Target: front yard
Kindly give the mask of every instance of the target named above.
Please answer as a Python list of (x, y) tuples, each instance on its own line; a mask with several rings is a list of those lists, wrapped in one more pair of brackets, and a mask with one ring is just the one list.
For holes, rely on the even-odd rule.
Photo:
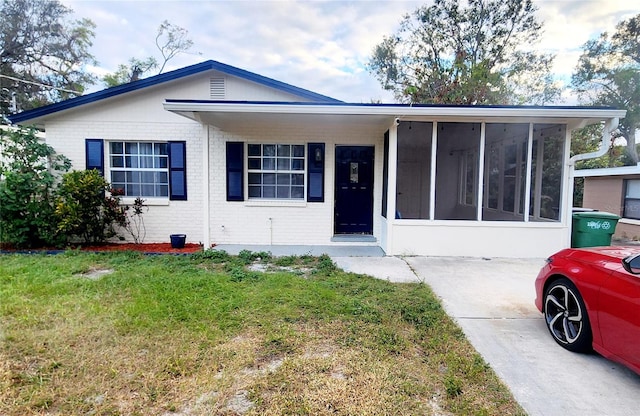
[(395, 284), (337, 270), (328, 257), (289, 257), (269, 259), (268, 253), (242, 253), (237, 257), (210, 251), (190, 256), (146, 256), (135, 253), (90, 254), (72, 251), (56, 256), (32, 255), (0, 255), (0, 414), (5, 415), (137, 415), (336, 415), (517, 415), (524, 414), (507, 389), (465, 339), (461, 331), (445, 313), (427, 285), (418, 284)]

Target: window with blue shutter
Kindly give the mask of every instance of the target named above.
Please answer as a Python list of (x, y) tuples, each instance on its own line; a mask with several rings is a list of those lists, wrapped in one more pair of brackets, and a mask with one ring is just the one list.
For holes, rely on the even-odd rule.
[(324, 202), (324, 170), (325, 148), (325, 143), (308, 143), (308, 148), (307, 181), (307, 202)]
[(186, 166), (186, 141), (174, 141), (168, 143), (169, 167), (169, 186), (170, 200), (187, 200), (187, 189)]
[(226, 175), (227, 201), (244, 201), (244, 176), (243, 171), (244, 165), (243, 161), (244, 157), (244, 142), (226, 142)]
[(96, 169), (99, 171), (102, 176), (104, 176), (104, 141), (101, 139), (85, 139), (85, 144), (86, 166), (85, 164), (87, 170)]

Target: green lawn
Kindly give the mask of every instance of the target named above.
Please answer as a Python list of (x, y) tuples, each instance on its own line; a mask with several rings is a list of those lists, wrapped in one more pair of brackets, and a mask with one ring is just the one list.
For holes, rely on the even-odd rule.
[[(395, 284), (337, 270), (328, 257), (288, 257), (270, 259), (267, 253), (242, 253), (237, 258), (216, 251), (190, 256), (145, 256), (133, 253), (93, 254), (71, 252), (61, 255), (0, 255), (0, 415), (46, 414), (51, 415), (243, 415), (420, 415), (439, 414), (515, 415), (524, 413), (508, 391), (447, 316), (427, 285), (420, 284)], [(259, 272), (247, 266), (263, 262)]]

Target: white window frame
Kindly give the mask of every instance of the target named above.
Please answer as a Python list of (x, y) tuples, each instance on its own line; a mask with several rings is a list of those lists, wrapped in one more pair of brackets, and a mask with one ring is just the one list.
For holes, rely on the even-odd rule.
[[(285, 201), (302, 202), (306, 200), (306, 191), (307, 145), (300, 143), (255, 142), (247, 144), (247, 195), (249, 201)], [(271, 154), (264, 151), (267, 146), (273, 146), (275, 152)], [(294, 153), (294, 149), (302, 149), (302, 155)], [(285, 147), (289, 148), (288, 154), (280, 153)], [(258, 155), (255, 151), (256, 145), (261, 149)], [(289, 177), (288, 181), (280, 182), (286, 175)], [(294, 175), (301, 178), (294, 184)], [(294, 190), (299, 192), (298, 196), (292, 197)], [(266, 176), (271, 180), (268, 184), (264, 182)], [(257, 175), (261, 175), (260, 181), (256, 181)], [(286, 187), (289, 192), (283, 193)], [(259, 190), (260, 196), (255, 194)], [(270, 192), (273, 187), (273, 193)]]
[[(129, 203), (138, 197), (144, 198), (145, 202), (151, 204), (168, 202), (170, 192), (169, 185), (169, 168), (168, 143), (163, 141), (137, 140), (110, 140), (106, 142), (108, 149), (106, 157), (107, 159), (108, 177), (112, 187), (118, 189), (122, 189), (120, 185), (124, 185), (124, 193), (121, 197), (122, 203)], [(140, 144), (151, 144), (151, 153), (140, 153)], [(142, 186), (153, 186), (153, 195), (142, 195)], [(123, 172), (125, 175), (124, 181), (114, 181), (114, 173)], [(127, 186), (139, 186), (138, 196), (133, 192), (127, 194)], [(137, 149), (137, 153), (127, 153), (127, 145), (136, 144)], [(151, 159), (152, 167), (139, 167), (147, 163), (141, 163), (142, 158)], [(153, 173), (153, 180), (150, 182), (143, 182), (142, 175), (147, 175)], [(122, 153), (113, 152), (113, 145), (120, 143), (122, 147)], [(134, 158), (136, 162), (130, 164), (136, 166), (127, 166), (127, 158)], [(138, 176), (138, 180), (128, 179), (128, 173)], [(114, 163), (120, 157), (122, 163), (115, 163), (123, 166), (114, 166)], [(163, 155), (160, 145), (164, 145), (166, 149)], [(160, 191), (164, 185), (166, 191), (164, 195)], [(162, 182), (162, 173), (167, 180)]]
[(636, 216), (628, 216), (627, 201), (633, 201), (637, 202), (640, 201), (640, 179), (624, 179), (624, 187), (623, 210), (623, 218), (635, 220), (640, 220), (640, 213)]

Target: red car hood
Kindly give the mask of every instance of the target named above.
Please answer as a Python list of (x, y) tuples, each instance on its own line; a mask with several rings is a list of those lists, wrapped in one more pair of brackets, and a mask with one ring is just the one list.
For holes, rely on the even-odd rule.
[(632, 255), (640, 253), (640, 246), (608, 246), (606, 247), (596, 247), (576, 249), (570, 249), (575, 253), (570, 256), (573, 257), (579, 253), (582, 252), (598, 254), (602, 256), (620, 260)]
[(629, 256), (640, 253), (640, 246), (607, 246), (608, 247), (573, 248), (564, 250), (558, 253), (560, 256), (590, 263), (599, 263), (603, 266), (607, 265), (614, 268), (621, 267), (621, 260)]

